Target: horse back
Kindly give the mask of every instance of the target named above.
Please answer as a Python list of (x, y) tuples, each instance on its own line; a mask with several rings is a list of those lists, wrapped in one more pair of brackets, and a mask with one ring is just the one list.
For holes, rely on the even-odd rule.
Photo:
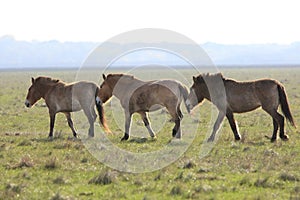
[(275, 106), (279, 104), (278, 99), (278, 92), (277, 87), (278, 83), (276, 80), (268, 79), (262, 79), (258, 80), (245, 82), (239, 82), (232, 80), (228, 80), (224, 83), (226, 91), (226, 95), (228, 106), (232, 111), (237, 113), (246, 112), (253, 110), (261, 106), (265, 106), (268, 104)]
[(62, 83), (57, 84), (51, 87), (54, 87), (50, 90), (45, 99), (47, 106), (57, 112), (69, 112), (78, 111), (82, 109), (82, 107), (87, 106), (94, 105), (95, 103), (94, 99), (97, 86), (95, 83), (83, 81), (79, 81), (81, 82), (76, 82), (68, 84)]
[(156, 105), (166, 106), (178, 104), (180, 96), (179, 84), (177, 81), (167, 80), (162, 80), (160, 81), (151, 81), (144, 84), (135, 90), (130, 98), (130, 108), (131, 112), (135, 112), (139, 110), (148, 111), (150, 111), (153, 106)]

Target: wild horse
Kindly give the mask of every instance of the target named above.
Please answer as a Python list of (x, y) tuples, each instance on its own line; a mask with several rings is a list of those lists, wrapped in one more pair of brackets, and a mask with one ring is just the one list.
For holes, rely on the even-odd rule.
[[(77, 137), (77, 134), (74, 128), (72, 119), (71, 118), (71, 112), (79, 111), (82, 109), (87, 117), (90, 125), (88, 135), (93, 138), (94, 134), (94, 123), (97, 117), (94, 109), (95, 103), (95, 99), (99, 89), (95, 83), (85, 81), (81, 81), (68, 84), (63, 82), (59, 80), (48, 77), (39, 77), (35, 79), (31, 78), (32, 84), (28, 90), (28, 92), (25, 103), (26, 107), (30, 107), (36, 103), (39, 99), (43, 98), (49, 110), (50, 120), (50, 128), (49, 137), (52, 138), (56, 114), (60, 112), (64, 113), (67, 119), (69, 127), (71, 128), (74, 137)], [(109, 129), (106, 124), (103, 112), (103, 108), (102, 105), (97, 105), (97, 109), (99, 114), (100, 121), (106, 131), (109, 132)]]
[(149, 133), (152, 138), (156, 137), (154, 132), (151, 127), (147, 114), (149, 112), (157, 110), (163, 107), (167, 109), (172, 118), (175, 123), (172, 134), (172, 137), (181, 138), (180, 122), (183, 116), (180, 107), (181, 101), (186, 99), (188, 95), (188, 89), (178, 81), (170, 80), (142, 81), (130, 75), (120, 74), (110, 74), (106, 77), (103, 73), (103, 78), (104, 80), (100, 87), (97, 99), (97, 104), (105, 103), (108, 100), (114, 95), (119, 99), (125, 113), (125, 133), (121, 141), (129, 139), (131, 119), (133, 113), (139, 113)]
[(294, 120), (291, 113), (286, 92), (284, 86), (278, 81), (270, 79), (263, 79), (245, 82), (240, 82), (230, 79), (224, 78), (222, 74), (218, 73), (219, 74), (203, 74), (193, 78), (193, 84), (190, 89), (190, 93), (186, 102), (191, 109), (205, 99), (209, 100), (218, 108), (219, 112), (217, 119), (214, 125), (212, 133), (208, 140), (209, 142), (214, 141), (216, 133), (225, 116), (227, 117), (236, 140), (240, 140), (241, 137), (238, 131), (238, 128), (234, 118), (234, 113), (242, 113), (254, 110), (259, 107), (260, 107), (270, 115), (273, 119), (273, 124), (274, 128), (271, 142), (276, 141), (278, 128), (280, 128), (280, 138), (283, 140), (288, 140), (289, 136), (284, 133), (284, 117), (277, 112), (279, 105), (281, 105), (281, 109), (284, 115), (292, 125), (296, 127)]

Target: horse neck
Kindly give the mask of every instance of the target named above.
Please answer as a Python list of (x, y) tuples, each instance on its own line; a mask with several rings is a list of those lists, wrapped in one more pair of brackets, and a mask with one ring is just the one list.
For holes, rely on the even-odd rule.
[(203, 94), (204, 98), (210, 101), (211, 101), (210, 93), (207, 87), (206, 90), (204, 90)]
[(42, 98), (45, 99), (45, 98), (48, 93), (53, 87), (53, 85), (49, 84), (41, 84), (38, 88), (38, 89), (40, 93)]

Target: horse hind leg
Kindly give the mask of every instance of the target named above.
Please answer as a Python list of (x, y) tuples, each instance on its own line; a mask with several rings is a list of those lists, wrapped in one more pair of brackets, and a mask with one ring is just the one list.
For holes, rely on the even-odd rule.
[(95, 119), (92, 113), (93, 113), (93, 110), (95, 113), (94, 109), (83, 109), (86, 116), (87, 116), (90, 127), (89, 126), (88, 136), (90, 137), (94, 137), (94, 125)]
[(55, 121), (56, 115), (57, 114), (49, 111), (50, 121), (50, 127), (49, 136), (48, 136), (51, 140), (53, 137), (53, 132)]
[(273, 131), (273, 135), (271, 139), (271, 142), (274, 142), (276, 140), (277, 136), (278, 125), (279, 125), (280, 133), (280, 138), (285, 141), (289, 139), (288, 134), (287, 136), (284, 132), (284, 117), (280, 114), (274, 109), (270, 110), (262, 108), (273, 118), (273, 127), (274, 127)]
[(172, 131), (172, 136), (179, 139), (181, 138), (181, 131), (180, 124), (182, 116), (182, 114), (179, 108), (175, 108), (173, 109), (169, 107), (167, 107), (168, 112), (169, 112), (172, 117), (172, 119), (175, 123), (175, 125)]
[(149, 133), (152, 138), (156, 138), (156, 136), (150, 124), (149, 120), (147, 116), (147, 113), (145, 112), (141, 112), (138, 114), (140, 114), (145, 126), (147, 129)]
[(275, 142), (277, 139), (278, 124), (276, 120), (273, 118), (273, 127), (274, 127), (273, 132), (272, 139), (271, 137), (271, 142)]
[(94, 123), (96, 121), (97, 117), (97, 115), (94, 109), (94, 107), (92, 107), (90, 108), (92, 113)]
[(284, 133), (284, 117), (277, 112), (279, 127), (280, 125), (280, 138), (285, 141), (287, 141), (289, 139), (288, 135)]
[(67, 112), (65, 113), (64, 113), (67, 119), (68, 124), (72, 131), (74, 137), (76, 138), (77, 136), (77, 134), (74, 128), (73, 122), (71, 118), (71, 113)]

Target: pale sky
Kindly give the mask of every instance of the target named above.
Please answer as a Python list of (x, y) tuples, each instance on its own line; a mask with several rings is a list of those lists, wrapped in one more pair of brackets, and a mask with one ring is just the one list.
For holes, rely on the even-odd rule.
[(102, 42), (124, 32), (142, 28), (157, 28), (168, 29), (182, 34), (199, 43), (212, 42), (224, 44), (240, 44), (269, 43), (288, 44), (293, 42), (300, 41), (300, 5), (299, 1), (285, 0), (276, 1), (262, 0), (209, 0), (205, 1), (195, 0), (186, 0), (182, 1), (168, 0), (151, 0), (147, 1), (139, 0), (107, 0), (103, 1), (91, 0), (78, 1), (56, 0), (47, 1), (39, 0), (4, 0), (0, 2), (0, 36), (9, 35), (13, 36), (18, 40), (25, 40), (30, 41), (34, 40), (43, 41), (53, 40), (66, 41), (85, 41)]

